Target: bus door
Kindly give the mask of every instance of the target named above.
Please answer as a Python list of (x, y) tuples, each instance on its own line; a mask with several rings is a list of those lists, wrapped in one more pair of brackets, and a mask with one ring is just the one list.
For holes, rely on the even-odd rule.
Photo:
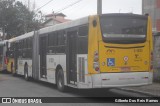
[(76, 40), (77, 38), (77, 31), (70, 31), (72, 32), (68, 32), (67, 35), (67, 65), (68, 69), (67, 67), (68, 73), (68, 83), (71, 84), (77, 84), (74, 82), (77, 82), (77, 75), (76, 60), (77, 46)]
[(47, 74), (46, 67), (46, 61), (47, 47), (47, 36), (42, 36), (44, 37), (40, 37), (40, 43), (39, 41), (40, 49), (40, 74), (41, 78), (46, 78)]

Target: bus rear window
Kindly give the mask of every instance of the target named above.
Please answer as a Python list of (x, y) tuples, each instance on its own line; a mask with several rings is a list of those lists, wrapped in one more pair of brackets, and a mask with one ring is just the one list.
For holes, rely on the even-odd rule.
[(101, 22), (101, 29), (103, 37), (103, 41), (107, 42), (108, 43), (140, 43), (144, 43), (146, 41), (147, 27), (147, 17), (145, 16), (140, 16), (128, 15), (130, 16), (124, 15), (116, 16), (111, 16), (107, 15), (109, 16), (101, 16), (100, 20)]

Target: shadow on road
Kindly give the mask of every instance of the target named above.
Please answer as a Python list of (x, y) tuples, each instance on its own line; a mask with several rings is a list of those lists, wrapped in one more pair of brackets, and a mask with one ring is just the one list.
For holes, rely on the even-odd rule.
[[(64, 93), (74, 95), (76, 97), (128, 97), (127, 95), (123, 95), (120, 93), (116, 93), (112, 91), (114, 89), (108, 89), (106, 88), (102, 89), (104, 88), (96, 89), (79, 89), (75, 88), (67, 87), (67, 91), (66, 92), (62, 92)], [(48, 87), (54, 90), (57, 90), (57, 92), (61, 92), (59, 91), (58, 90), (56, 84), (53, 84), (45, 82), (35, 80), (31, 79), (33, 80), (30, 80), (30, 82), (38, 84), (42, 86)], [(25, 79), (22, 77), (18, 77), (21, 78), (23, 80)]]

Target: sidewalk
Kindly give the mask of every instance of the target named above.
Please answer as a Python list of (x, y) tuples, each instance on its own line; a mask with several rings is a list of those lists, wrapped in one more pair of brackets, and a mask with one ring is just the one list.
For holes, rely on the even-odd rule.
[(159, 96), (160, 98), (160, 83), (154, 83), (156, 82), (152, 83), (154, 84), (141, 86), (133, 87), (124, 87), (120, 89), (125, 90), (136, 92), (137, 92), (145, 94), (152, 96)]

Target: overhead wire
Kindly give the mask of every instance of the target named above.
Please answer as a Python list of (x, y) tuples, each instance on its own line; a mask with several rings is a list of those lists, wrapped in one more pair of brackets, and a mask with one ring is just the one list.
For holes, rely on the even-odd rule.
[(44, 7), (53, 1), (55, 0), (51, 0), (49, 1), (37, 9), (36, 8), (36, 12), (40, 10), (40, 9)]
[(81, 12), (85, 11), (83, 10), (88, 11), (88, 8), (87, 10), (88, 7), (87, 8), (88, 5), (89, 4), (90, 4), (92, 0), (88, 0), (85, 4), (77, 6), (79, 7), (73, 10), (74, 9), (72, 9), (69, 14), (72, 14), (78, 11)]
[[(56, 5), (55, 4), (55, 2), (52, 6), (53, 8), (52, 7), (52, 11), (56, 12), (57, 11), (63, 8), (64, 8), (64, 6), (68, 5), (76, 1), (74, 0), (65, 0), (65, 4), (63, 0), (60, 0), (56, 2)], [(53, 6), (53, 5), (55, 5), (54, 7)]]
[(73, 6), (74, 5), (75, 5), (83, 0), (79, 0), (75, 2), (64, 7), (65, 8), (60, 9), (54, 13), (59, 13), (60, 12)]

